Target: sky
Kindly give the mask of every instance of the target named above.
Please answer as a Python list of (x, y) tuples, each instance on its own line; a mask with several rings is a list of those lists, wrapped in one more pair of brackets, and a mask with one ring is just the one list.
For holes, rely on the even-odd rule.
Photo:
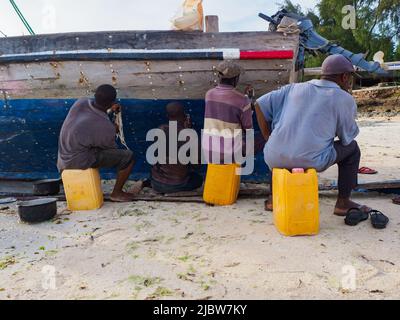
[[(184, 0), (44, 0), (14, 0), (17, 4), (36, 34), (50, 33), (84, 31), (142, 30), (169, 30), (171, 26), (171, 19), (178, 11)], [(203, 0), (204, 11), (206, 15), (218, 15), (220, 20), (220, 31), (247, 31), (266, 30), (268, 24), (257, 16), (260, 11), (270, 16), (277, 11), (280, 0)], [(8, 0), (0, 0), (0, 30), (8, 36), (16, 36), (28, 34)], [(304, 9), (313, 8), (318, 0), (294, 0), (293, 3), (300, 4)]]

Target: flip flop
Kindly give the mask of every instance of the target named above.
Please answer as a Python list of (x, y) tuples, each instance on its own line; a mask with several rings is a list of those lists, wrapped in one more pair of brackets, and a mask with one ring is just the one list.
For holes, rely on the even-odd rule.
[(375, 170), (367, 167), (363, 167), (359, 169), (358, 173), (361, 174), (371, 175), (379, 173)]
[(265, 211), (269, 212), (273, 212), (273, 206), (270, 202), (270, 199), (267, 199), (266, 201), (265, 199), (264, 206)]
[(359, 224), (360, 222), (368, 220), (369, 216), (369, 213), (365, 212), (364, 212), (358, 208), (352, 208), (348, 210), (347, 213), (345, 220), (345, 224), (351, 226), (355, 226)]
[(400, 197), (397, 197), (392, 200), (394, 204), (399, 205), (400, 205)]
[(377, 229), (385, 229), (387, 225), (389, 222), (389, 218), (386, 216), (381, 212), (376, 210), (372, 210), (370, 214), (371, 214), (371, 222), (374, 228)]

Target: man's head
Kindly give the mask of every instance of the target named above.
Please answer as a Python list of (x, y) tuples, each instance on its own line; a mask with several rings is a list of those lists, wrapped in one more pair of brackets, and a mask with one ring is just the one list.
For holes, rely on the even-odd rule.
[(321, 79), (332, 81), (338, 84), (343, 90), (348, 91), (352, 88), (353, 81), (353, 77), (355, 73), (354, 67), (351, 61), (345, 57), (339, 54), (335, 54), (330, 56), (326, 58), (322, 65), (322, 75)]
[(229, 60), (220, 63), (216, 68), (216, 69), (219, 74), (220, 83), (223, 84), (230, 85), (234, 87), (236, 87), (239, 82), (240, 75), (241, 75), (243, 71), (241, 67), (237, 64)]
[(95, 96), (95, 102), (98, 108), (105, 112), (109, 109), (115, 104), (117, 95), (117, 91), (116, 90), (113, 86), (105, 84), (100, 86), (96, 89)]
[(167, 114), (169, 121), (173, 121), (184, 122), (187, 120), (187, 117), (185, 113), (183, 104), (179, 102), (172, 102), (168, 104), (166, 108)]

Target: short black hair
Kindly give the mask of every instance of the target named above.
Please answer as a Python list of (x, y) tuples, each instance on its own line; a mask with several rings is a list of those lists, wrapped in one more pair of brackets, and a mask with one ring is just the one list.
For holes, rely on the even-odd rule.
[(117, 91), (116, 90), (112, 85), (105, 84), (100, 86), (96, 89), (95, 96), (95, 102), (103, 107), (108, 107), (112, 105), (116, 100), (117, 95)]
[(183, 120), (185, 119), (185, 115), (184, 106), (181, 102), (177, 101), (176, 101), (169, 103), (166, 108), (168, 118), (173, 121), (178, 120)]

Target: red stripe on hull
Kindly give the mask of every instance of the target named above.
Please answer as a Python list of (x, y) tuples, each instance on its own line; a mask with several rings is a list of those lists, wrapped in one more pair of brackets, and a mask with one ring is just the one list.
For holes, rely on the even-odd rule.
[(240, 59), (243, 60), (248, 60), (255, 59), (253, 60), (262, 59), (293, 59), (294, 55), (294, 52), (290, 50), (285, 50), (287, 51), (241, 51), (240, 54)]

